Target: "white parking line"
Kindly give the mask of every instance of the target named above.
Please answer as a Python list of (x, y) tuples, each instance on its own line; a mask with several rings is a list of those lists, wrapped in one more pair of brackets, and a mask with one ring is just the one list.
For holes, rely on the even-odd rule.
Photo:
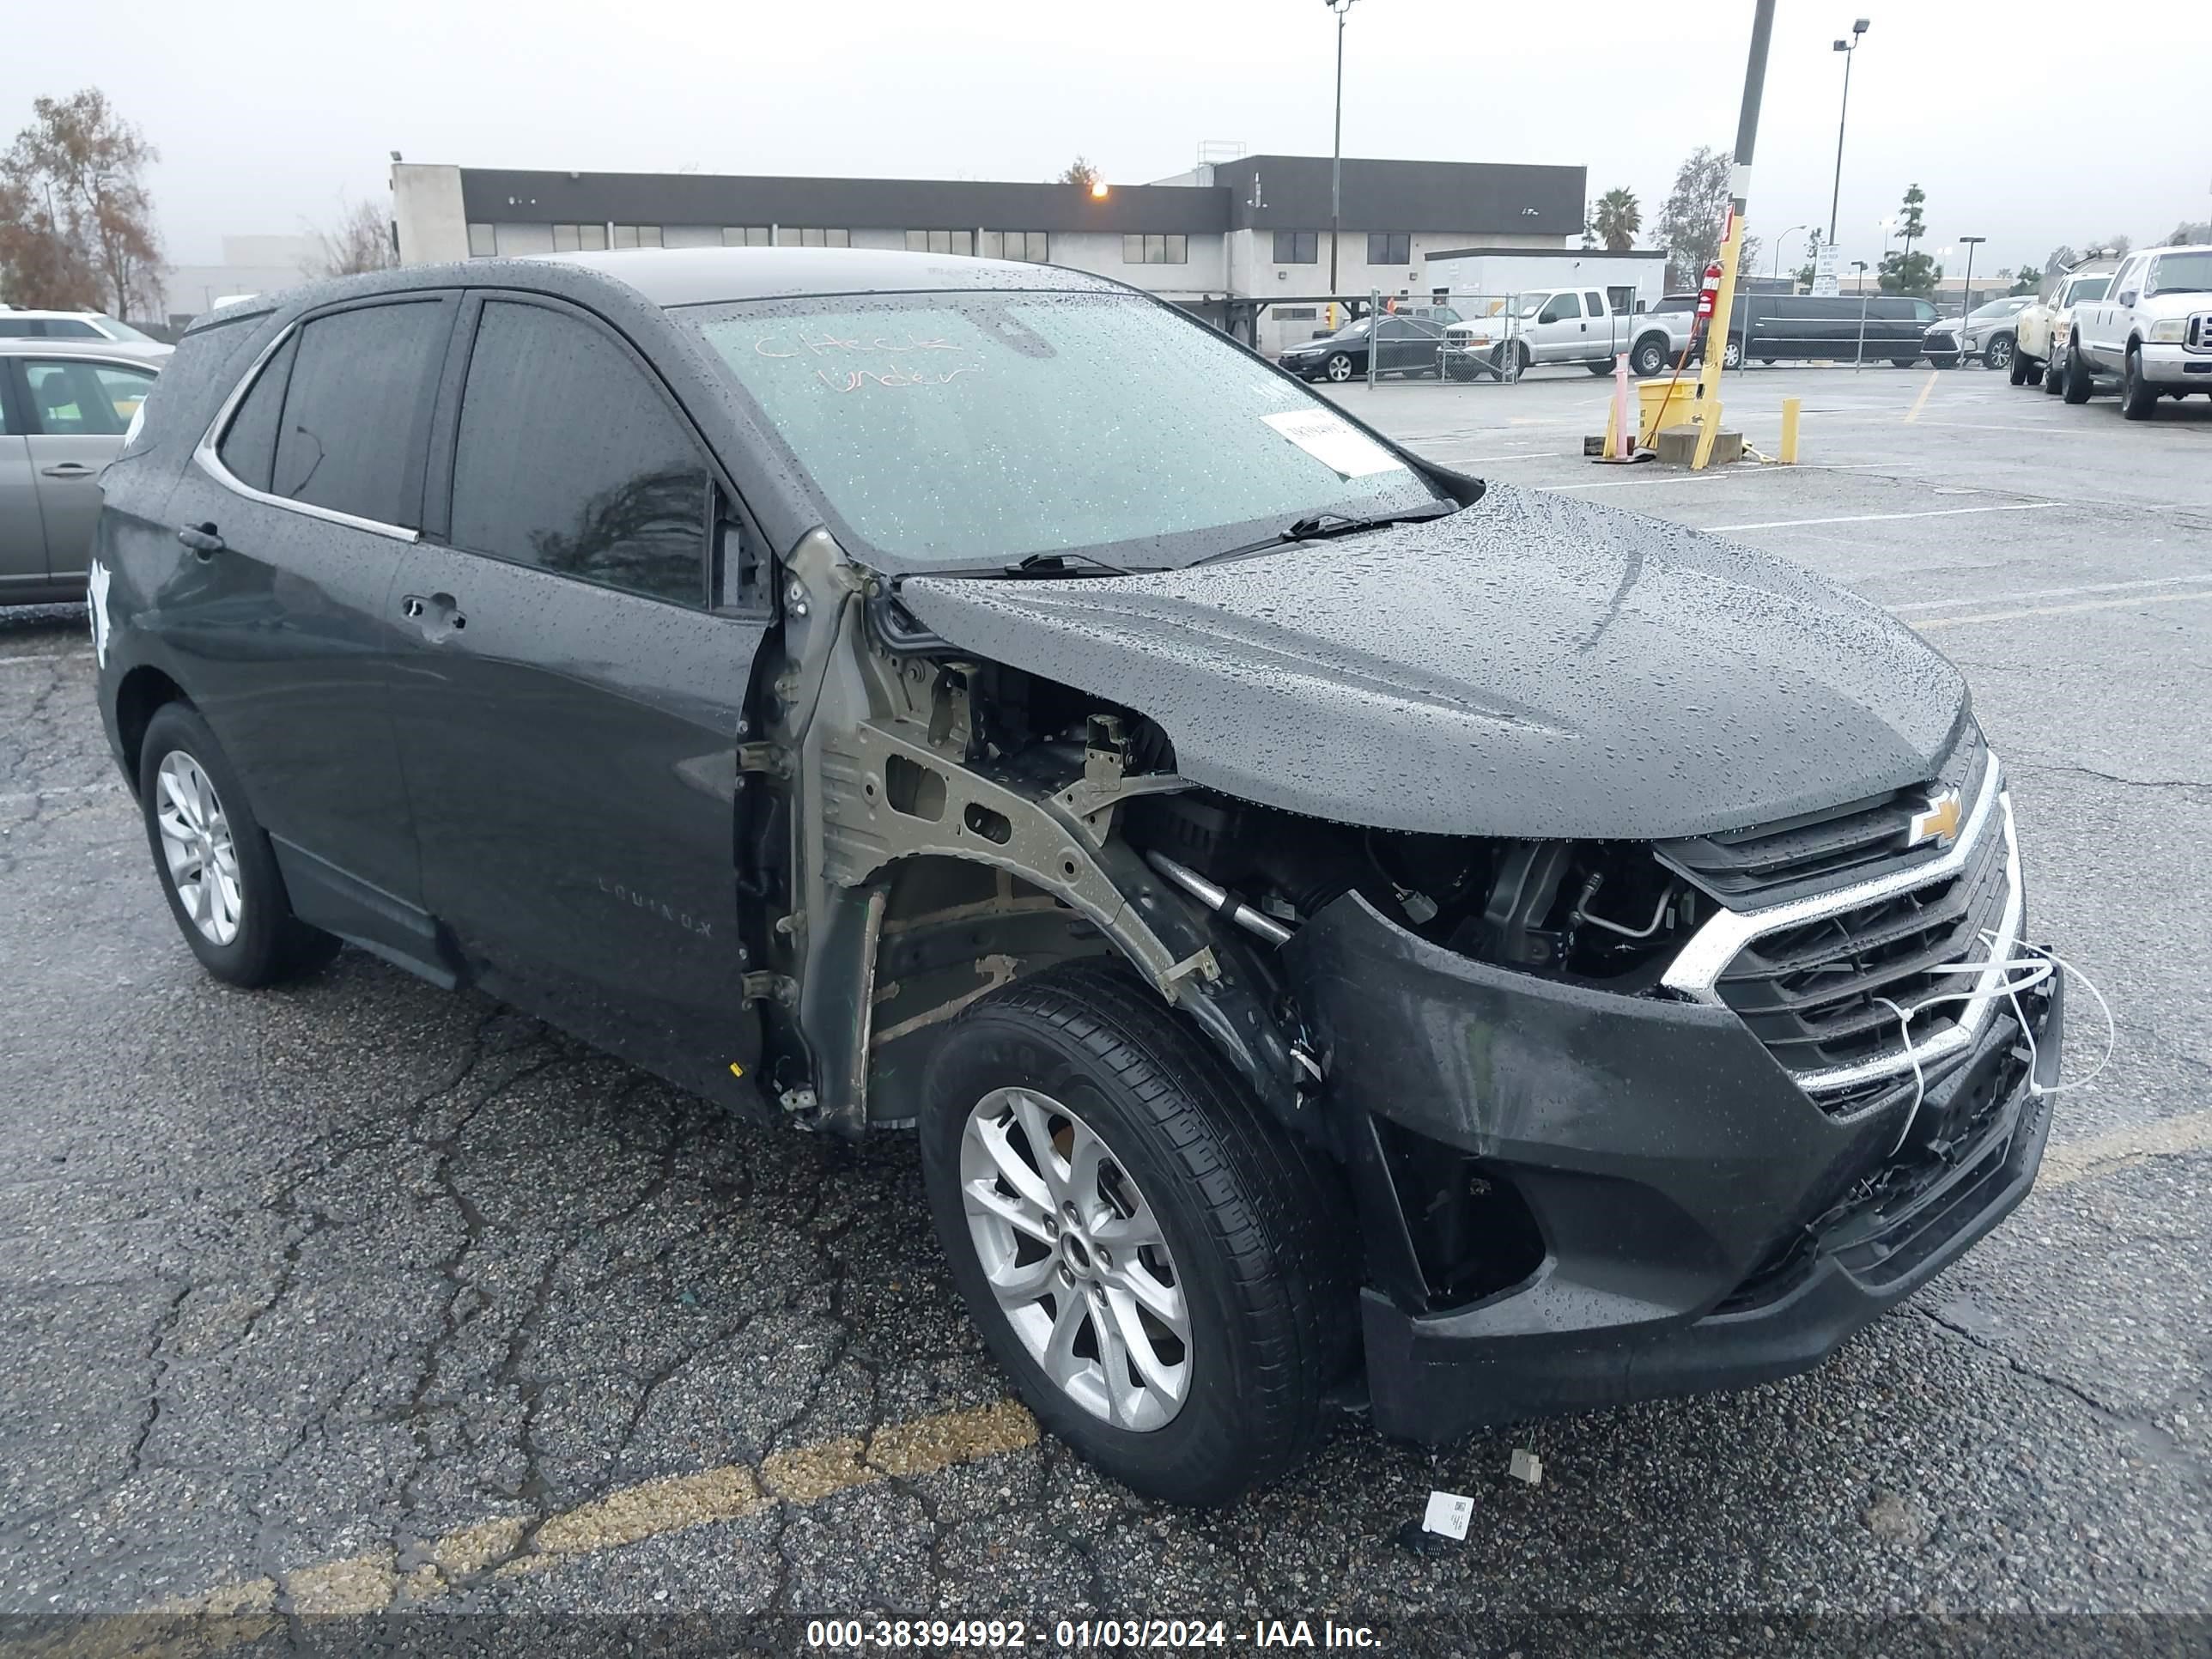
[(23, 654), (0, 658), (0, 666), (79, 661), (89, 657), (94, 653), (88, 650), (65, 653)]
[(2073, 505), (2057, 501), (2031, 502), (1929, 510), (1916, 512), (1836, 516), (1790, 520), (1765, 521), (1703, 526), (1699, 527), (1711, 532), (1726, 532), (1910, 520), (2013, 511), (2045, 510)]
[(1996, 593), (1978, 593), (1946, 599), (1933, 599), (1895, 605), (1886, 607), (1893, 613), (1953, 608), (1957, 606), (2008, 603), (2038, 599), (2069, 597), (2086, 593), (2112, 592), (2148, 587), (2212, 580), (2212, 572), (2201, 572), (2171, 577)]
[(1921, 631), (1960, 626), (2109, 609), (2120, 609), (2184, 601), (2212, 599), (2212, 591), (2177, 594), (2146, 594), (2049, 606), (2029, 607), (1960, 616), (1929, 618), (1908, 624)]

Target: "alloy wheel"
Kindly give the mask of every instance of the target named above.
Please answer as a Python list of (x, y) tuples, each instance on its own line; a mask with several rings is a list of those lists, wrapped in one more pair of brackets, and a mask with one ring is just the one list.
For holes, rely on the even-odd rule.
[(1351, 380), (1354, 367), (1347, 355), (1339, 353), (1330, 357), (1326, 366), (1326, 374), (1331, 381), (1341, 383)]
[(157, 769), (156, 821), (170, 880), (188, 915), (201, 933), (217, 946), (228, 945), (238, 936), (244, 908), (235, 845), (228, 816), (207, 774), (189, 753), (175, 749), (163, 757)]
[(988, 1282), (1014, 1334), (1051, 1382), (1085, 1411), (1125, 1431), (1158, 1430), (1175, 1418), (1188, 1395), (1192, 1372), (1191, 1316), (1182, 1280), (1154, 1212), (1109, 1145), (1067, 1107), (1031, 1089), (1004, 1088), (988, 1093), (970, 1110), (961, 1140), (961, 1190), (970, 1239)]

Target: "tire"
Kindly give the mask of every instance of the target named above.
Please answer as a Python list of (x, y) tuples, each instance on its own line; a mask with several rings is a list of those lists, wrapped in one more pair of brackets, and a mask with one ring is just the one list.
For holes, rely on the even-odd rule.
[(1454, 382), (1460, 383), (1472, 382), (1479, 379), (1483, 371), (1479, 363), (1463, 355), (1447, 361), (1445, 370), (1446, 378)]
[[(1081, 962), (1048, 970), (983, 997), (950, 1025), (929, 1066), (920, 1123), (922, 1174), (935, 1225), (963, 1297), (994, 1353), (1042, 1424), (1105, 1473), (1144, 1496), (1178, 1504), (1218, 1505), (1285, 1473), (1307, 1455), (1323, 1430), (1323, 1392), (1351, 1367), (1358, 1328), (1350, 1215), (1337, 1173), (1268, 1118), (1198, 1031), (1118, 967)], [(1159, 1316), (1137, 1326), (1158, 1378), (1149, 1385), (1121, 1365), (1122, 1398), (1110, 1392), (1098, 1332), (1139, 1316), (1131, 1285), (1154, 1300), (1146, 1311), (1182, 1310), (1187, 1340)], [(1114, 1261), (1105, 1248), (1148, 1217), (1156, 1243)], [(1096, 1146), (1097, 1168), (1085, 1189), (1071, 1191), (1072, 1162)], [(1118, 1289), (1127, 1313), (1099, 1315), (1100, 1297)], [(1053, 1359), (1056, 1334), (1071, 1316), (1064, 1358)], [(1050, 1159), (1030, 1152), (1033, 1132), (1053, 1146)], [(1042, 1218), (1054, 1201), (1063, 1223), (1048, 1230)], [(992, 1275), (1016, 1285), (1002, 1303)], [(1065, 1223), (1076, 1204), (1090, 1214), (1077, 1225)]]
[(2047, 378), (2046, 370), (2043, 366), (2029, 362), (2023, 372), (2023, 384), (2030, 387), (2041, 387), (2045, 385)]
[(2030, 361), (2023, 355), (2013, 350), (2008, 354), (2009, 384), (2016, 387), (2029, 384)]
[(1902, 369), (1910, 369), (1915, 367), (1920, 360), (1916, 357), (1894, 357), (1891, 360), (1894, 367)]
[(1735, 370), (1742, 367), (1743, 358), (1742, 343), (1739, 340), (1731, 338), (1726, 343), (1723, 349), (1723, 366), (1724, 370)]
[(2069, 337), (2062, 392), (2063, 401), (2069, 404), (2086, 404), (2094, 393), (2094, 378), (2075, 341)]
[(1942, 354), (1930, 353), (1927, 358), (1931, 367), (1939, 369), (1953, 369), (1959, 367), (1963, 360), (1957, 352)]
[(2133, 421), (2148, 420), (2154, 414), (2160, 398), (2159, 389), (2143, 378), (2139, 349), (2130, 346), (2124, 361), (2121, 400), (2121, 411), (2124, 418)]
[(139, 794), (143, 817), (158, 878), (184, 939), (210, 974), (232, 985), (255, 988), (295, 978), (321, 966), (336, 953), (340, 941), (296, 920), (268, 839), (254, 817), (240, 781), (203, 720), (189, 704), (172, 702), (157, 709), (146, 729), (139, 761)]
[[(2012, 370), (2016, 356), (2014, 338), (2009, 335), (2000, 334), (1992, 337), (1984, 348), (1983, 361), (1984, 368), (1990, 371)], [(2013, 383), (2020, 384), (2016, 376)]]
[(1347, 382), (1353, 377), (1354, 367), (1349, 354), (1338, 352), (1330, 356), (1323, 364), (1322, 374), (1330, 382), (1340, 384)]
[(1590, 362), (1585, 365), (1593, 375), (1602, 377), (1611, 376), (1614, 371), (1613, 360), (1609, 358), (1605, 360)]
[(1638, 378), (1650, 379), (1666, 372), (1670, 362), (1670, 354), (1666, 338), (1656, 335), (1646, 337), (1636, 343), (1632, 354), (1631, 370)]
[(2063, 362), (2054, 356), (2045, 362), (2042, 374), (2042, 389), (2046, 395), (2057, 397), (2063, 391), (2064, 376)]

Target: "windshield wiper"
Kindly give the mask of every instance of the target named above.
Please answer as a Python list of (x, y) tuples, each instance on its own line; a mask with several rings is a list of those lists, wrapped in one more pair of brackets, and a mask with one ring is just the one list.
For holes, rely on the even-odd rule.
[(1087, 574), (1125, 577), (1137, 573), (1080, 550), (1032, 553), (1015, 562), (997, 565), (917, 568), (903, 575), (957, 578), (1052, 578)]
[(1424, 522), (1449, 515), (1458, 508), (1449, 507), (1437, 511), (1360, 518), (1328, 512), (1300, 519), (1277, 532), (1256, 541), (1207, 554), (1190, 562), (1192, 565), (1221, 562), (1263, 551), (1279, 546), (1338, 537), (1411, 522)]

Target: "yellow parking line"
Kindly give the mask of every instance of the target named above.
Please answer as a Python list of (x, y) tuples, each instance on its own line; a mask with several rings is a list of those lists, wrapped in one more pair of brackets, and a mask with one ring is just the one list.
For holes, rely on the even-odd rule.
[(2085, 1178), (2104, 1175), (2154, 1157), (2169, 1157), (2212, 1150), (2212, 1111), (2188, 1114), (2107, 1133), (2048, 1150), (2038, 1177), (2036, 1191), (2063, 1187)]
[(1920, 392), (1904, 417), (1905, 423), (1917, 422), (1936, 384), (1938, 371), (1930, 368)]
[(1922, 632), (1946, 628), (2113, 608), (2127, 608), (2166, 603), (2212, 599), (2212, 591), (2085, 601), (2051, 606), (2030, 607), (1908, 622), (1908, 625)]
[(199, 1632), (203, 1646), (233, 1646), (256, 1640), (286, 1613), (359, 1614), (433, 1601), (482, 1574), (508, 1577), (545, 1570), (568, 1558), (742, 1517), (781, 1503), (809, 1506), (840, 1492), (892, 1478), (910, 1479), (1035, 1445), (1040, 1435), (1034, 1418), (1015, 1401), (1001, 1400), (985, 1406), (938, 1413), (882, 1428), (868, 1438), (845, 1437), (773, 1454), (756, 1465), (732, 1464), (626, 1486), (543, 1519), (512, 1516), (458, 1530), (425, 1546), (426, 1561), (403, 1572), (390, 1550), (374, 1551), (161, 1603), (148, 1611), (154, 1620), (215, 1620), (224, 1625), (219, 1642)]

